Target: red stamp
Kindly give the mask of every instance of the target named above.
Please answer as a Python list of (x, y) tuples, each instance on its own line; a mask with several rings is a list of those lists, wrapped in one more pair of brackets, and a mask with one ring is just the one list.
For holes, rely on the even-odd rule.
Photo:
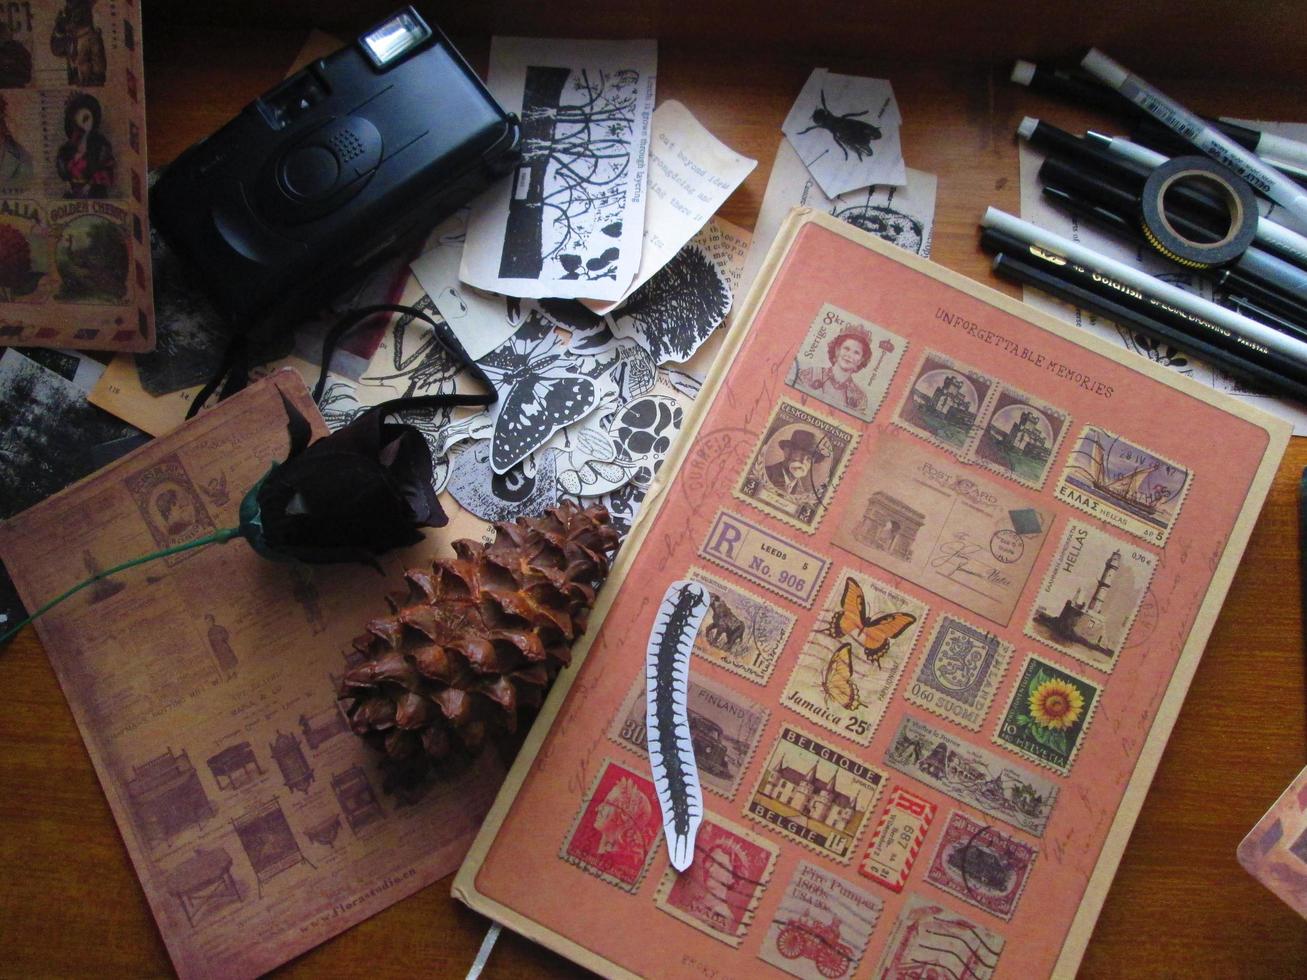
[(992, 826), (980, 823), (962, 811), (955, 811), (950, 817), (927, 874), (927, 881), (986, 911), (1006, 920), (1010, 919), (1023, 890), (1038, 852), (1036, 848)]
[(636, 892), (651, 862), (661, 830), (661, 816), (655, 788), (651, 780), (608, 760), (596, 781), (560, 853), (560, 857), (629, 892)]
[(682, 921), (734, 947), (739, 946), (754, 916), (758, 903), (774, 869), (778, 848), (710, 813), (706, 815), (696, 838), (693, 864), (681, 874), (669, 868), (657, 891), (656, 906)]
[(901, 892), (907, 880), (937, 811), (937, 805), (914, 794), (897, 785), (890, 795), (886, 808), (873, 834), (869, 848), (858, 868), (859, 873), (896, 893)]
[(758, 955), (760, 959), (801, 980), (835, 979), (851, 975), (860, 963), (883, 907), (882, 900), (826, 870), (806, 861), (800, 861), (772, 919)]

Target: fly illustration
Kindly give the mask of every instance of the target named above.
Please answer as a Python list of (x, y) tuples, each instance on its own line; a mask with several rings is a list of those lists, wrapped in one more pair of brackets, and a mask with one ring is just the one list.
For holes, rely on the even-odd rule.
[(803, 135), (815, 129), (821, 129), (827, 131), (844, 154), (844, 159), (848, 161), (850, 149), (856, 154), (859, 161), (873, 156), (872, 141), (880, 139), (882, 135), (880, 128), (858, 118), (867, 114), (871, 110), (841, 114), (832, 113), (828, 108), (823, 89), (820, 94), (821, 105), (811, 115), (812, 125), (795, 135)]

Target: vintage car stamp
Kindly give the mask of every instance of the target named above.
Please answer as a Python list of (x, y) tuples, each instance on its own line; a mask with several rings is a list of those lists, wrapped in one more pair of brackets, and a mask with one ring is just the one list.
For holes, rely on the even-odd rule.
[(691, 867), (680, 873), (669, 867), (656, 892), (655, 905), (676, 918), (734, 947), (739, 946), (753, 919), (759, 902), (773, 872), (779, 848), (713, 813), (707, 813), (695, 839), (695, 852)]
[(1097, 426), (1086, 425), (1077, 436), (1055, 491), (1059, 499), (1110, 525), (1121, 528), (1154, 545), (1163, 547), (1180, 512), (1191, 481), (1191, 471)]
[(891, 699), (905, 665), (913, 649), (927, 613), (926, 605), (864, 574), (847, 569), (834, 578), (825, 603), (802, 649), (781, 699), (783, 706), (861, 745), (868, 745)]
[(961, 802), (1037, 836), (1043, 836), (1060, 788), (1052, 778), (1020, 766), (984, 747), (966, 743), (909, 715), (905, 715), (887, 750), (885, 761), (889, 766)]
[(858, 873), (898, 894), (902, 891), (919, 854), (937, 810), (937, 805), (914, 794), (901, 786), (895, 786), (889, 795), (886, 808), (873, 832), (868, 849), (858, 867)]
[(771, 920), (759, 953), (760, 959), (801, 980), (850, 977), (861, 961), (883, 908), (883, 901), (865, 890), (807, 861), (800, 861)]
[(749, 817), (839, 863), (848, 864), (885, 779), (883, 773), (789, 725), (783, 725), (744, 811)]
[(1026, 884), (1038, 852), (1036, 848), (995, 827), (977, 821), (964, 812), (954, 811), (944, 828), (926, 875), (927, 881), (969, 903), (1003, 919), (1010, 920)]
[(994, 635), (950, 614), (939, 617), (904, 694), (908, 701), (975, 732), (981, 727), (1010, 660), (1012, 647)]
[(820, 522), (859, 440), (858, 433), (812, 409), (805, 408), (783, 397), (777, 405), (735, 490), (735, 497), (799, 530), (811, 533)]
[(1148, 592), (1158, 557), (1140, 546), (1113, 537), (1097, 527), (1077, 521), (1069, 522), (1058, 550), (1037, 595), (1025, 631), (1026, 635), (1100, 670), (1110, 672), (1125, 646)]
[[(728, 799), (733, 798), (760, 739), (770, 712), (722, 682), (696, 676), (692, 671), (688, 687), (687, 710), (695, 760), (703, 786)], [(609, 735), (617, 744), (647, 758), (645, 677), (641, 674), (623, 702), (609, 729)]]
[(559, 855), (562, 859), (628, 892), (636, 892), (651, 863), (661, 832), (661, 810), (653, 782), (648, 778), (607, 759), (564, 842)]
[(702, 557), (806, 608), (811, 607), (831, 561), (729, 511), (721, 510), (717, 515), (699, 552)]
[(1099, 700), (1099, 688), (1089, 681), (1031, 654), (1027, 660), (994, 734), (996, 744), (1063, 774), (1068, 772)]
[(879, 980), (887, 978), (954, 978), (970, 980), (990, 980), (994, 976), (1005, 942), (1004, 937), (925, 896), (911, 894), (899, 914), (874, 975)]
[(1020, 391), (1006, 384), (1000, 383), (979, 424), (978, 434), (968, 456), (979, 464), (1036, 490), (1042, 488), (1070, 423), (1069, 417), (1064, 411)]
[(934, 351), (927, 349), (893, 420), (903, 428), (949, 451), (960, 454), (968, 448), (980, 432), (982, 415), (996, 386), (995, 381), (976, 370)]
[(835, 408), (868, 422), (873, 419), (887, 392), (895, 372), (908, 347), (907, 341), (886, 329), (828, 303), (821, 308), (812, 322), (786, 377), (786, 383), (805, 394)]
[(768, 682), (795, 623), (794, 616), (744, 589), (730, 584), (696, 567), (691, 567), (686, 577), (705, 586), (710, 594), (710, 609), (695, 638), (693, 649), (696, 655), (763, 686)]
[(857, 467), (857, 475), (843, 492), (851, 498), (831, 538), (834, 544), (1000, 625), (1008, 625), (1054, 518), (1051, 508), (1022, 497), (1008, 485), (979, 478), (975, 467), (956, 460), (922, 452), (916, 441), (888, 430), (877, 439), (870, 457)]

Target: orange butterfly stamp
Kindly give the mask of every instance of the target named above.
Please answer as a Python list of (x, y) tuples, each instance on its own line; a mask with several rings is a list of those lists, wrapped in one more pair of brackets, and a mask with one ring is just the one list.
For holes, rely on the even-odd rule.
[(927, 612), (926, 605), (866, 575), (848, 569), (836, 577), (818, 620), (803, 647), (781, 700), (783, 705), (818, 724), (863, 746), (868, 745), (892, 698), (900, 676), (914, 646)]

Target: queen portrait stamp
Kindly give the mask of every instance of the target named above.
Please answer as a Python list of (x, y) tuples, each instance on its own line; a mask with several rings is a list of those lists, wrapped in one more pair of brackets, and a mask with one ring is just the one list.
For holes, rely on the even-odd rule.
[(787, 375), (786, 382), (796, 389), (832, 407), (869, 422), (874, 418), (908, 346), (906, 340), (881, 327), (828, 303), (823, 305), (811, 325)]
[[(687, 709), (695, 760), (703, 786), (728, 799), (733, 798), (765, 727), (769, 711), (726, 685), (710, 679), (697, 677), (692, 673), (688, 686)], [(623, 702), (609, 729), (609, 735), (618, 745), (647, 758), (646, 705), (646, 681), (642, 672)]]
[(656, 892), (655, 905), (670, 915), (733, 947), (739, 947), (753, 919), (759, 902), (772, 874), (779, 851), (776, 846), (712, 813), (707, 813), (695, 839), (695, 853), (690, 868), (680, 873), (669, 867)]
[(1056, 488), (1056, 497), (1106, 523), (1124, 530), (1156, 546), (1164, 546), (1179, 515), (1191, 482), (1191, 471), (1098, 426), (1088, 425), (1079, 432)]
[(924, 723), (910, 715), (905, 715), (887, 750), (885, 762), (896, 770), (961, 802), (1036, 836), (1043, 835), (1059, 792), (1058, 784), (1046, 775), (1027, 769), (984, 747), (964, 742), (951, 734)]
[(977, 437), (969, 457), (983, 466), (1036, 490), (1042, 488), (1069, 425), (1069, 416), (1063, 411), (1001, 382), (980, 423)]
[(785, 723), (772, 749), (744, 812), (753, 819), (839, 863), (848, 864), (852, 859), (855, 846), (884, 782), (884, 775), (878, 770)]
[(994, 976), (1005, 942), (1004, 937), (925, 896), (911, 894), (899, 914), (874, 975), (878, 980), (905, 977), (943, 977), (971, 980), (990, 980)]
[(927, 350), (897, 411), (894, 420), (900, 426), (932, 443), (957, 454), (963, 453), (979, 433), (982, 415), (996, 386), (994, 380), (976, 370), (934, 351)]
[(686, 577), (705, 586), (709, 590), (710, 604), (709, 611), (694, 640), (693, 651), (704, 659), (763, 686), (768, 682), (795, 623), (795, 617), (769, 602), (696, 567), (690, 569)]
[(895, 786), (889, 796), (886, 808), (873, 832), (868, 849), (858, 867), (858, 873), (898, 894), (902, 891), (918, 856), (937, 811), (937, 805), (913, 793), (901, 786)]
[(806, 608), (811, 607), (830, 564), (829, 560), (803, 547), (727, 510), (720, 510), (717, 515), (699, 552), (702, 557)]
[(993, 826), (978, 822), (963, 811), (956, 811), (951, 814), (938, 843), (926, 876), (928, 882), (1004, 920), (1010, 920), (1023, 891), (1038, 853), (1036, 848)]
[(661, 832), (661, 811), (653, 781), (607, 759), (559, 852), (562, 859), (628, 892), (636, 892), (651, 863)]
[(1025, 631), (1026, 635), (1100, 670), (1110, 673), (1127, 643), (1148, 592), (1158, 559), (1144, 548), (1116, 538), (1094, 526), (1074, 520), (1067, 527), (1054, 560), (1037, 595)]
[(1010, 660), (1012, 647), (993, 634), (950, 614), (940, 616), (905, 692), (908, 701), (975, 732), (981, 727)]
[(868, 745), (893, 696), (904, 666), (911, 654), (927, 613), (925, 604), (859, 572), (847, 568), (834, 579), (824, 605), (799, 654), (781, 700), (784, 706), (808, 719), (863, 746)]
[(859, 440), (858, 433), (814, 410), (803, 407), (783, 397), (776, 407), (735, 490), (735, 496), (799, 530), (811, 533), (819, 524)]
[(1069, 770), (1099, 700), (1099, 687), (1088, 681), (1032, 654), (1028, 658), (994, 734), (996, 744), (1065, 775)]
[(807, 861), (800, 861), (770, 922), (759, 953), (760, 959), (801, 980), (850, 977), (860, 963), (883, 908), (883, 901), (865, 890)]

